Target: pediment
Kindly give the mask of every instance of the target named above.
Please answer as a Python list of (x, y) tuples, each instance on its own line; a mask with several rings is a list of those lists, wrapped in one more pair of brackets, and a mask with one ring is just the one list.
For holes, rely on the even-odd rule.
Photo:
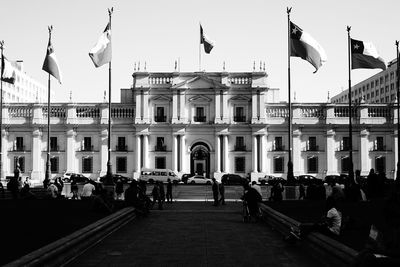
[(208, 78), (204, 76), (197, 76), (172, 86), (173, 89), (227, 89), (228, 87), (218, 82)]
[(154, 96), (150, 99), (153, 101), (163, 101), (165, 102), (173, 100), (171, 98), (164, 95), (156, 95), (158, 96)]
[(252, 100), (248, 97), (244, 95), (237, 95), (235, 96), (230, 98), (230, 101), (249, 101)]
[(189, 102), (211, 102), (212, 100), (212, 99), (206, 96), (202, 95), (196, 95), (198, 96), (194, 96), (190, 98), (189, 97)]

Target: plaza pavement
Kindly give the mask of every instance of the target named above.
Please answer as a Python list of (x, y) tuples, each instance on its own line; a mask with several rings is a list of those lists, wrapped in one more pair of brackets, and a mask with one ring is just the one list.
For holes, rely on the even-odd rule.
[(220, 267), (227, 266), (320, 266), (306, 251), (299, 246), (286, 244), (281, 235), (261, 222), (243, 223), (241, 213), (243, 205), (239, 202), (230, 202), (224, 206), (213, 207), (210, 202), (176, 202), (164, 205), (164, 210), (152, 210), (149, 216), (145, 218), (139, 218), (130, 222), (110, 235), (68, 264), (68, 266), (216, 266)]

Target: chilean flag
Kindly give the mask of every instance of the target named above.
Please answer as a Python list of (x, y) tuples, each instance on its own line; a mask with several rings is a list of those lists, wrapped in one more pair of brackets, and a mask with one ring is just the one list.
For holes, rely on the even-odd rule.
[(386, 67), (385, 61), (379, 56), (376, 48), (373, 44), (369, 42), (365, 42), (353, 39), (351, 39), (351, 43), (352, 65), (352, 69), (360, 69), (358, 68), (371, 69), (379, 68), (385, 71)]

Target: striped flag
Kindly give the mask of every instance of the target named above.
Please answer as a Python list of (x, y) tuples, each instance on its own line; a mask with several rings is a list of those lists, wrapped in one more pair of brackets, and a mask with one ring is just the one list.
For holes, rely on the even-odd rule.
[(90, 50), (89, 55), (93, 62), (95, 66), (95, 67), (99, 67), (107, 63), (111, 62), (112, 58), (111, 34), (111, 30), (110, 23), (108, 23), (105, 29), (95, 46)]
[(15, 71), (11, 64), (3, 54), (3, 56), (1, 60), (1, 75), (2, 81), (12, 84), (14, 84), (16, 76)]
[(292, 22), (290, 22), (290, 39), (291, 43), (290, 52), (290, 56), (299, 57), (307, 61), (313, 65), (316, 69), (314, 73), (317, 72), (320, 67), (327, 61), (327, 57), (325, 52), (321, 45), (310, 35)]
[(46, 55), (43, 65), (42, 70), (46, 71), (48, 73), (58, 80), (61, 85), (62, 81), (62, 77), (61, 73), (56, 56), (51, 42), (51, 34), (50, 32), (49, 38)]
[(210, 53), (214, 46), (214, 42), (209, 39), (204, 33), (201, 24), (200, 25), (200, 43), (204, 45), (204, 47), (205, 53), (210, 54)]
[(385, 71), (386, 67), (385, 61), (379, 56), (376, 48), (373, 44), (369, 42), (365, 42), (353, 39), (351, 39), (351, 43), (352, 65), (352, 69), (360, 69), (358, 68), (371, 69), (379, 68)]

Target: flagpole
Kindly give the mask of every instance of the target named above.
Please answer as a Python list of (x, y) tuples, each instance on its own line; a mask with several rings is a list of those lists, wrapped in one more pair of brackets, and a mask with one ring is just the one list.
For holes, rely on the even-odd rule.
[[(200, 32), (200, 36), (199, 49), (199, 71), (201, 71), (201, 50), (202, 36), (202, 32)], [(201, 23), (200, 25), (200, 30), (201, 28)]]
[[(6, 64), (2, 64), (1, 68), (0, 91), (0, 180), (4, 179), (3, 178), (3, 163), (2, 144), (2, 120), (3, 116), (2, 112), (3, 98), (3, 79), (4, 65)], [(4, 40), (0, 41), (1, 57), (1, 62), (5, 62), (3, 56), (4, 44)]]
[[(110, 59), (109, 66), (109, 89), (108, 118), (108, 152), (107, 171), (105, 184), (109, 185), (113, 185), (114, 183), (112, 177), (112, 172), (111, 153), (111, 136), (112, 138), (111, 129), (111, 118), (112, 114), (111, 109), (111, 73), (112, 67), (111, 69), (112, 64)], [(111, 32), (111, 21), (113, 10), (113, 8), (109, 9), (108, 8), (109, 18), (109, 26)]]
[(399, 138), (400, 134), (400, 121), (399, 123), (400, 117), (400, 97), (399, 78), (399, 74), (400, 76), (399, 69), (400, 65), (399, 60), (399, 42), (397, 39), (395, 42), (396, 48), (397, 66), (396, 73), (397, 78), (396, 82), (397, 96), (397, 164), (396, 181), (399, 182), (400, 176), (400, 142)]
[(348, 175), (350, 180), (354, 179), (353, 164), (353, 157), (352, 152), (353, 148), (352, 143), (352, 118), (351, 89), (351, 41), (350, 34), (351, 26), (347, 26), (348, 38), (348, 87), (349, 85), (348, 93), (348, 97), (349, 117), (349, 171)]
[(287, 8), (288, 26), (288, 104), (289, 108), (288, 129), (288, 162), (287, 167), (288, 165), (287, 176), (287, 181), (293, 181), (294, 177), (293, 171), (292, 152), (292, 117), (291, 96), (291, 79), (290, 60), (291, 50), (290, 29), (290, 13), (292, 8)]

